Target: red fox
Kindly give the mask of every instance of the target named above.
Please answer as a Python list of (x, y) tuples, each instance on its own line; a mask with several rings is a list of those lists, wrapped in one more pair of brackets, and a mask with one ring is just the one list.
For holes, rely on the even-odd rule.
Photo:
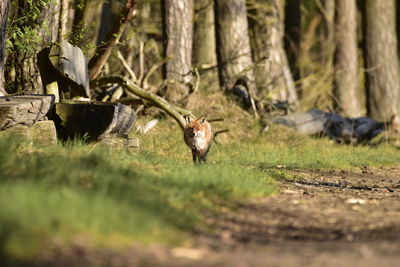
[(193, 162), (196, 163), (201, 163), (199, 162), (205, 163), (206, 161), (207, 154), (211, 146), (213, 136), (210, 124), (206, 121), (205, 117), (201, 117), (196, 119), (194, 119), (189, 116), (185, 116), (186, 121), (186, 125), (184, 129), (184, 139), (186, 144), (191, 148), (192, 152)]

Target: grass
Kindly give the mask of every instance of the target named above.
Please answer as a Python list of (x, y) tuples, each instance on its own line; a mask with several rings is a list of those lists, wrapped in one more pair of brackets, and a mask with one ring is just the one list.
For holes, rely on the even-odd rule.
[[(365, 166), (392, 165), (400, 163), (400, 151), (390, 144), (383, 144), (376, 148), (361, 146), (354, 147), (335, 144), (326, 139), (317, 139), (297, 134), (291, 130), (275, 126), (265, 135), (258, 135), (259, 126), (246, 116), (213, 124), (216, 129), (228, 128), (231, 132), (219, 136), (209, 155), (207, 165), (193, 166), (190, 151), (185, 145), (179, 127), (169, 120), (163, 120), (145, 136), (141, 136), (141, 151), (137, 154), (105, 150), (93, 144), (86, 144), (78, 140), (65, 143), (53, 148), (33, 148), (20, 140), (0, 139), (0, 250), (4, 258), (27, 259), (33, 258), (42, 250), (55, 242), (67, 245), (77, 239), (84, 239), (88, 246), (103, 246), (121, 248), (134, 242), (174, 244), (185, 242), (188, 233), (197, 228), (204, 227), (204, 214), (217, 214), (221, 206), (234, 206), (235, 201), (269, 196), (277, 191), (276, 180), (290, 177), (290, 168), (325, 168), (348, 169)], [(143, 123), (150, 118), (143, 117), (138, 123)]]
[(44, 150), (31, 149), (15, 140), (0, 140), (0, 174), (0, 247), (4, 257), (23, 258), (32, 257), (54, 240), (61, 240), (65, 245), (82, 235), (90, 246), (109, 246), (122, 247), (136, 241), (176, 244), (185, 240), (185, 233), (197, 227), (202, 227), (202, 217), (204, 212), (217, 212), (220, 205), (237, 199), (270, 195), (275, 189), (272, 179), (252, 169), (233, 165), (218, 165), (195, 166), (190, 162), (184, 162), (172, 157), (167, 157), (147, 149), (136, 155), (106, 151), (96, 147), (75, 142)]

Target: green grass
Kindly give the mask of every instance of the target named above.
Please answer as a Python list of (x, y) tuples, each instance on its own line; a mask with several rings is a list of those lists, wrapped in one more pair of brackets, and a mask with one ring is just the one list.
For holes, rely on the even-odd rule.
[[(54, 148), (33, 148), (18, 140), (0, 139), (0, 247), (3, 257), (26, 259), (32, 257), (55, 241), (67, 245), (77, 238), (85, 239), (88, 246), (105, 246), (117, 248), (137, 242), (152, 243), (177, 244), (185, 240), (187, 233), (196, 228), (204, 227), (204, 214), (217, 214), (221, 206), (233, 206), (236, 200), (263, 197), (276, 192), (276, 180), (290, 177), (290, 168), (327, 168), (348, 169), (364, 166), (392, 165), (400, 163), (400, 151), (390, 144), (383, 144), (376, 148), (361, 146), (354, 147), (335, 144), (326, 139), (314, 139), (280, 127), (273, 127), (267, 135), (259, 136), (257, 125), (251, 125), (240, 132), (229, 135), (224, 144), (213, 145), (206, 165), (194, 166), (191, 161), (190, 150), (185, 146), (178, 126), (162, 120), (159, 125), (146, 136), (141, 136), (141, 151), (136, 154), (104, 150), (92, 144), (85, 144), (79, 140), (61, 144)], [(231, 125), (229, 121), (222, 127)]]
[(132, 155), (121, 152), (112, 152), (78, 142), (61, 145), (54, 149), (39, 150), (30, 148), (14, 140), (0, 140), (0, 228), (0, 247), (5, 257), (24, 258), (33, 256), (56, 238), (67, 244), (77, 237), (84, 236), (90, 246), (104, 245), (118, 247), (131, 244), (135, 241), (150, 242), (178, 243), (183, 240), (186, 232), (202, 226), (202, 217), (204, 212), (218, 212), (218, 207), (222, 204), (229, 204), (232, 199), (267, 196), (275, 190), (272, 179), (252, 169), (233, 165), (215, 165), (195, 166), (190, 162), (183, 162), (172, 157), (165, 157), (153, 151), (144, 149), (140, 154)]

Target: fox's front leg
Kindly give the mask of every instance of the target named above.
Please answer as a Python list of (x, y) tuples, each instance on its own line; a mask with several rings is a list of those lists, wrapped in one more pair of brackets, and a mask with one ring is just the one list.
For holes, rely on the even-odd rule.
[(202, 152), (204, 153), (200, 153), (199, 156), (199, 162), (206, 163), (207, 152)]
[(192, 154), (193, 162), (196, 164), (198, 161), (198, 151), (196, 149), (192, 149)]

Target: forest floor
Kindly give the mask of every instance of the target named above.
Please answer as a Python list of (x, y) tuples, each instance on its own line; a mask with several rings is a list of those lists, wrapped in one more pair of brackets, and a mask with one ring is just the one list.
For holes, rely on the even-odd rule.
[(139, 245), (135, 246), (124, 252), (117, 253), (106, 250), (91, 250), (77, 244), (67, 248), (53, 249), (46, 252), (40, 261), (42, 266), (241, 266), (397, 266), (400, 261), (400, 166), (398, 167), (367, 167), (351, 170), (308, 170), (296, 169), (288, 171), (293, 175), (293, 179), (280, 179), (280, 193), (268, 198), (237, 204), (235, 209), (222, 209), (220, 216), (207, 218), (208, 224), (216, 230), (211, 232), (199, 231), (193, 235), (194, 242), (188, 247), (168, 248), (155, 246), (144, 248)]

